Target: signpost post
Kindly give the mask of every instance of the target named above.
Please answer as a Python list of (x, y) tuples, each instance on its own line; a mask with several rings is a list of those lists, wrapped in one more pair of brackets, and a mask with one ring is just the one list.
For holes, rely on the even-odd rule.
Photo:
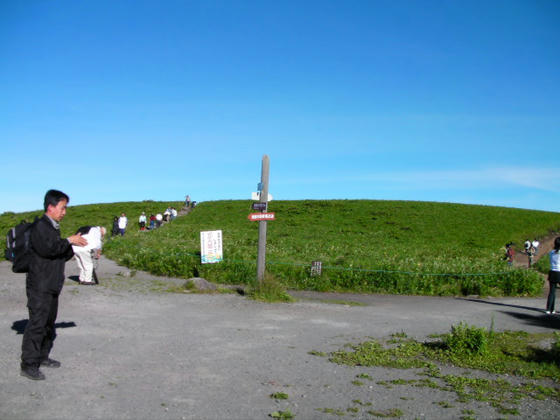
[[(257, 268), (257, 279), (261, 284), (265, 274), (266, 252), (267, 220), (266, 218), (259, 221), (259, 234), (258, 245)], [(262, 160), (261, 181), (259, 187), (263, 188), (260, 191), (260, 201), (261, 205), (266, 211), (268, 202), (269, 176), (269, 169), (270, 161), (268, 155), (264, 155)]]

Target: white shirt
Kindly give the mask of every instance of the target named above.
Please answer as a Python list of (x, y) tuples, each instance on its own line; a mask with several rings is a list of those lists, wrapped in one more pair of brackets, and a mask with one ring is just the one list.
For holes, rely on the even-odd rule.
[(96, 250), (102, 248), (102, 238), (101, 231), (99, 226), (94, 226), (96, 227), (91, 227), (88, 233), (81, 236), (87, 240), (87, 245), (82, 247), (73, 245), (74, 252), (77, 248), (83, 250)]
[(163, 218), (161, 214), (159, 212), (156, 216), (156, 220), (161, 221), (163, 220)]
[(535, 240), (535, 241), (532, 242), (532, 245), (535, 249), (539, 247), (540, 243), (539, 242)]
[(553, 271), (560, 271), (560, 253), (559, 253), (554, 250), (553, 250), (549, 253), (551, 269)]
[(145, 215), (140, 215), (139, 220), (140, 223), (144, 222), (145, 224), (146, 220), (147, 220)]
[(118, 220), (118, 225), (119, 229), (125, 229), (127, 225), (127, 217), (123, 216), (120, 216)]

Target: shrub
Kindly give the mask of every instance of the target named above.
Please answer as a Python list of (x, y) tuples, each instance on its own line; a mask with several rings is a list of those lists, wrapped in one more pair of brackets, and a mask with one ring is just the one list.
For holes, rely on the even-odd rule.
[(471, 355), (478, 354), (482, 354), (486, 353), (488, 346), (488, 334), (485, 329), (474, 326), (470, 326), (461, 322), (461, 323), (451, 328), (451, 333), (446, 336), (444, 342), (450, 352), (457, 353), (457, 354), (466, 353)]

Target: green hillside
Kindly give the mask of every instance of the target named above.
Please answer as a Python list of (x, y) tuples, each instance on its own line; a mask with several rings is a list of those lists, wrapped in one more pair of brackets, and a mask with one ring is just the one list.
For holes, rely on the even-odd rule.
[[(553, 231), (560, 231), (560, 214), (498, 207), (422, 202), (356, 200), (272, 201), (268, 210), (276, 213), (276, 220), (268, 223), (267, 272), (290, 288), (298, 289), (448, 295), (472, 294), (493, 295), (535, 295), (542, 292), (542, 279), (536, 272), (509, 268), (502, 259), (504, 243), (511, 241), (521, 244), (526, 237), (542, 237)], [(186, 277), (201, 276), (215, 282), (237, 284), (253, 282), (255, 277), (258, 233), (258, 222), (251, 222), (246, 218), (251, 211), (251, 201), (218, 201), (200, 203), (190, 214), (151, 232), (140, 232), (134, 226), (140, 212), (163, 211), (169, 204), (179, 208), (182, 203), (154, 202), (104, 204), (71, 207), (63, 224), (63, 233), (70, 233), (83, 224), (103, 224), (109, 227), (113, 216), (125, 210), (132, 225), (125, 237), (112, 240), (104, 246), (106, 255), (124, 265), (165, 275)], [(223, 230), (224, 261), (218, 264), (200, 264), (200, 230)], [(6, 229), (23, 215), (0, 215), (0, 227)], [(316, 260), (323, 262), (323, 275), (310, 277), (310, 264)]]

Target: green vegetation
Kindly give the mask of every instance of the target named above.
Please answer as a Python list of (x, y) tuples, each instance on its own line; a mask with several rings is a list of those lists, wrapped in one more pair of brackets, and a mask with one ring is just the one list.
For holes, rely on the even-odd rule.
[[(531, 334), (521, 331), (489, 332), (477, 327), (461, 324), (453, 326), (451, 332), (442, 336), (436, 341), (419, 342), (408, 337), (395, 344), (393, 339), (387, 341), (388, 346), (377, 340), (367, 341), (358, 345), (350, 345), (351, 351), (341, 350), (330, 354), (330, 360), (336, 363), (357, 366), (382, 366), (402, 369), (415, 368), (425, 368), (430, 376), (437, 376), (439, 370), (434, 362), (502, 374), (517, 375), (535, 379), (548, 377), (560, 383), (560, 366), (558, 357), (560, 345), (560, 333), (537, 333)], [(479, 347), (481, 331), (484, 335), (486, 344), (484, 352), (473, 352), (472, 349)], [(552, 342), (547, 348), (543, 348), (543, 343)], [(472, 344), (466, 344), (471, 338)]]
[[(379, 381), (375, 383), (390, 389), (397, 386), (427, 387), (455, 393), (457, 397), (456, 403), (467, 403), (471, 401), (484, 401), (494, 407), (498, 413), (516, 415), (520, 412), (515, 406), (523, 399), (529, 398), (537, 400), (552, 399), (560, 402), (560, 388), (543, 385), (537, 381), (545, 380), (545, 384), (552, 382), (560, 383), (560, 333), (556, 333), (494, 332), (461, 323), (453, 327), (450, 333), (439, 336), (437, 340), (428, 341), (422, 343), (403, 336), (396, 342), (396, 334), (385, 340), (372, 340), (356, 345), (350, 345), (350, 350), (340, 350), (330, 354), (330, 361), (351, 366), (370, 367), (377, 366), (402, 369), (422, 368), (418, 375), (427, 377), (419, 379), (396, 379), (388, 381)], [(441, 366), (452, 366), (473, 369), (462, 376), (441, 373)], [(475, 377), (477, 371), (484, 371), (504, 376), (493, 379)], [(444, 401), (434, 403), (446, 408), (453, 408), (452, 404)], [(527, 378), (526, 383), (517, 379), (509, 380), (512, 376)], [(481, 334), (486, 345), (480, 347)], [(464, 410), (463, 414), (474, 414), (473, 412)], [(366, 374), (360, 373), (358, 377), (365, 378)]]
[(277, 392), (272, 394), (271, 393), (270, 397), (277, 400), (287, 400), (289, 397), (289, 395), (285, 393), (281, 392)]
[(294, 417), (294, 415), (288, 410), (284, 410), (286, 411), (279, 410), (281, 411), (276, 411), (270, 414), (269, 416), (275, 419), (293, 419)]
[[(559, 213), (482, 206), (421, 202), (355, 200), (272, 201), (268, 209), (276, 213), (276, 220), (268, 224), (267, 272), (284, 288), (307, 290), (439, 295), (536, 295), (542, 292), (542, 279), (536, 271), (510, 268), (503, 259), (503, 245), (510, 240), (521, 244), (526, 237), (541, 237), (560, 229)], [(139, 212), (161, 212), (169, 205), (181, 208), (182, 202), (145, 202), (137, 203), (115, 203), (71, 207), (62, 226), (62, 234), (68, 235), (84, 224), (103, 224), (110, 229), (113, 217), (125, 211), (130, 220), (127, 236), (118, 237), (106, 244), (105, 251), (107, 256), (128, 267), (176, 277), (203, 277), (215, 283), (255, 285), (258, 224), (247, 220), (251, 205), (251, 201), (222, 201), (201, 203), (187, 217), (183, 217), (152, 232), (140, 232), (135, 228)], [(200, 264), (200, 230), (223, 230), (224, 261), (218, 264)], [(0, 216), (0, 227), (6, 231), (22, 219), (42, 212), (21, 214), (6, 213)], [(321, 276), (310, 276), (310, 264), (317, 259), (323, 263)]]
[(393, 409), (383, 410), (369, 410), (368, 413), (369, 414), (376, 417), (385, 418), (398, 418), (402, 416), (404, 414), (400, 409), (396, 408), (391, 408)]

